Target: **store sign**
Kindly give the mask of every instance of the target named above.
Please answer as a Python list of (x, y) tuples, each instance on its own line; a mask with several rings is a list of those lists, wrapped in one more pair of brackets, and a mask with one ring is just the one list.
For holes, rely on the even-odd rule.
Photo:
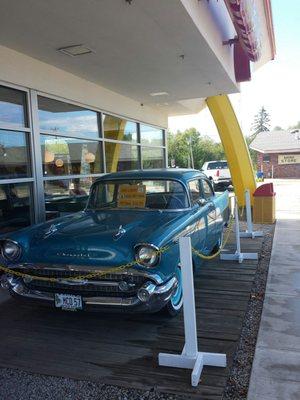
[(278, 163), (279, 165), (286, 164), (300, 164), (300, 154), (292, 155), (293, 154), (289, 155), (278, 155)]

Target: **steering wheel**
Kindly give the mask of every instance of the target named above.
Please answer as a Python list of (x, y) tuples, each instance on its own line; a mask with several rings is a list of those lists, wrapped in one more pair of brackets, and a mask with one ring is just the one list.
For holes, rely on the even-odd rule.
[[(169, 206), (172, 201), (172, 209), (181, 208), (185, 208), (185, 206), (184, 202), (180, 199), (181, 198), (175, 195), (174, 194), (168, 204)], [(176, 203), (177, 201), (178, 205)]]

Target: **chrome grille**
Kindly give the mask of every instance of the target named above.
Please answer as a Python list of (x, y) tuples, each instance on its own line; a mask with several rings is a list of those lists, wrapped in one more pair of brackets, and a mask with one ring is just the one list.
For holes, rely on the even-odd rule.
[[(83, 284), (79, 281), (76, 285), (60, 282), (55, 282), (34, 280), (30, 281), (25, 278), (24, 283), (29, 289), (55, 293), (56, 292), (61, 292), (69, 294), (79, 294), (87, 297), (92, 296), (130, 297), (136, 295), (137, 290), (148, 280), (144, 275), (121, 274), (107, 274), (96, 277), (87, 280), (87, 283)], [(73, 278), (90, 274), (92, 271), (74, 271), (51, 269), (43, 269), (30, 268), (26, 269), (18, 270), (29, 275), (62, 279)], [(128, 290), (124, 291), (120, 290), (118, 283), (124, 280), (128, 285)]]

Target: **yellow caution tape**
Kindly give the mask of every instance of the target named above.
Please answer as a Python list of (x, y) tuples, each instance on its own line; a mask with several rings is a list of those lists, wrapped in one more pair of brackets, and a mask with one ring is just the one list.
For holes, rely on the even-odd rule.
[[(63, 279), (64, 280), (73, 281), (90, 279), (116, 273), (130, 268), (136, 265), (140, 265), (138, 261), (134, 260), (126, 264), (101, 271), (92, 272), (88, 274), (83, 275), (79, 275), (75, 277), (66, 277), (60, 278), (39, 276), (33, 275), (27, 273), (23, 273), (7, 267), (0, 266), (0, 271), (12, 275), (23, 278), (34, 280), (44, 281), (51, 282), (59, 282)], [(219, 250), (215, 253), (211, 255), (206, 255), (200, 252), (193, 248), (192, 247), (192, 251), (198, 256), (203, 259), (208, 260), (212, 259), (218, 256), (226, 244), (228, 240), (232, 223), (232, 216), (229, 223), (225, 234), (223, 243)], [(171, 246), (166, 246), (156, 251), (159, 256), (160, 255), (168, 251)]]
[(200, 252), (194, 248), (192, 248), (193, 253), (195, 254), (202, 259), (206, 260), (210, 260), (213, 259), (219, 255), (227, 243), (229, 238), (230, 233), (233, 222), (233, 217), (231, 216), (230, 220), (227, 227), (226, 231), (224, 235), (224, 239), (223, 242), (218, 250), (218, 251), (213, 254), (209, 255), (206, 255)]

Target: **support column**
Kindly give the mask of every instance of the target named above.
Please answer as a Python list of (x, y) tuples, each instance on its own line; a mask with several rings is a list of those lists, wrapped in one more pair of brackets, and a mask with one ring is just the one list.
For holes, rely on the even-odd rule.
[(231, 175), (236, 196), (237, 196), (239, 206), (244, 206), (245, 204), (244, 193), (246, 189), (249, 189), (251, 196), (251, 204), (252, 202), (252, 195), (256, 188), (256, 183), (251, 160), (247, 145), (231, 103), (227, 95), (218, 95), (206, 99), (206, 102), (217, 127), (224, 149), (228, 163)]

